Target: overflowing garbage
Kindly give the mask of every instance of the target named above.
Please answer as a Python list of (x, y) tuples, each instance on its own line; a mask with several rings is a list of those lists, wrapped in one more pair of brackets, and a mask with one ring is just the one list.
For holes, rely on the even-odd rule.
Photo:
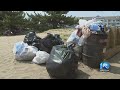
[[(78, 58), (82, 59), (82, 56), (80, 57), (81, 53), (82, 54), (82, 50), (81, 46), (77, 46), (75, 47), (76, 44), (74, 43), (72, 43), (68, 45), (64, 45), (64, 43), (61, 38), (59, 34), (55, 34), (47, 33), (47, 36), (43, 38), (40, 38), (39, 35), (38, 37), (34, 31), (32, 32), (27, 33), (23, 41), (19, 42), (17, 42), (14, 46), (13, 51), (16, 60), (30, 60), (34, 63), (37, 64), (41, 64), (46, 63), (46, 67), (47, 71), (48, 72), (50, 76), (60, 78), (67, 78), (69, 75), (70, 77), (74, 76), (76, 71), (78, 67)], [(79, 22), (79, 26), (75, 27), (77, 28), (82, 27), (84, 26), (89, 28), (91, 32), (91, 33), (96, 34), (101, 34), (105, 33), (104, 28), (104, 26), (101, 21), (97, 21), (94, 19), (88, 21), (80, 19)], [(73, 39), (75, 37), (79, 40), (75, 42), (82, 42), (82, 40), (78, 37), (73, 34), (76, 34), (76, 31), (72, 33), (73, 35), (68, 39)], [(85, 50), (83, 50), (84, 52), (85, 54)], [(87, 50), (86, 53), (88, 53)], [(74, 39), (73, 41), (75, 41)]]
[(104, 29), (105, 26), (102, 21), (99, 21), (93, 20), (93, 22), (89, 23), (89, 25), (88, 26), (92, 33), (97, 34), (105, 34), (106, 33)]
[(89, 37), (87, 38), (86, 39), (84, 42), (82, 56), (82, 60), (84, 64), (92, 68), (99, 68), (100, 62), (102, 62), (104, 59), (104, 55), (103, 51), (105, 47), (106, 49), (107, 41), (107, 37), (108, 37), (104, 27), (105, 27), (103, 23), (101, 22), (103, 21), (98, 21), (94, 19), (95, 20), (92, 20), (86, 21), (85, 26), (88, 27), (91, 33)]
[(82, 19), (80, 19), (79, 22), (79, 26), (81, 27), (85, 26), (90, 28), (88, 29), (90, 29), (92, 33), (97, 34), (104, 33), (105, 31), (104, 30), (104, 26), (105, 26), (102, 21), (100, 21), (98, 20), (97, 22), (96, 18), (91, 19), (93, 20), (87, 20), (89, 21)]

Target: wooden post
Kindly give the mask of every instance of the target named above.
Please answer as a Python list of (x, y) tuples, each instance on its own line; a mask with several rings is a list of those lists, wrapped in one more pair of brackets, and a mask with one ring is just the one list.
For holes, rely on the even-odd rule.
[(118, 34), (118, 45), (120, 45), (120, 28), (118, 28), (119, 33)]
[(114, 46), (114, 42), (115, 44), (114, 40), (114, 36), (113, 29), (112, 27), (109, 33), (109, 48), (113, 48)]

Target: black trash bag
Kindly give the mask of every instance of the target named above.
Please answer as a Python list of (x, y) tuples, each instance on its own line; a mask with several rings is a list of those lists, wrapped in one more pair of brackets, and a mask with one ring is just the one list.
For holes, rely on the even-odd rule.
[(41, 46), (41, 50), (45, 51), (49, 53), (51, 52), (53, 46), (57, 45), (61, 45), (64, 44), (64, 43), (61, 38), (59, 34), (55, 34), (55, 35), (48, 33), (47, 32), (47, 36), (41, 40), (42, 45)]
[(38, 48), (38, 50), (41, 50), (41, 41), (42, 39), (40, 37), (36, 36), (33, 40), (32, 46), (34, 46)]
[(39, 51), (41, 47), (41, 38), (37, 36), (35, 32), (33, 31), (31, 32), (30, 32), (27, 34), (26, 35), (24, 39), (24, 43), (26, 43), (31, 46), (34, 46), (38, 48)]
[(36, 33), (34, 32), (30, 32), (28, 33), (27, 33), (24, 39), (24, 43), (27, 43), (28, 45), (32, 45), (34, 39), (36, 39)]
[(79, 46), (79, 45), (75, 43), (77, 42), (72, 41), (68, 42), (67, 43), (68, 46), (72, 44), (74, 44), (73, 50), (74, 50), (76, 56), (76, 60), (77, 58), (80, 62), (82, 59), (83, 47), (84, 46)]
[(54, 78), (65, 79), (75, 78), (76, 76), (76, 72), (78, 68), (78, 59), (77, 61), (76, 56), (72, 48), (68, 48), (64, 45), (55, 45), (57, 46), (53, 46), (52, 51), (51, 51), (49, 59), (46, 63), (46, 68), (49, 75)]
[(2, 33), (4, 34), (2, 35), (7, 36), (12, 36), (13, 34), (14, 33), (10, 30), (8, 30)]

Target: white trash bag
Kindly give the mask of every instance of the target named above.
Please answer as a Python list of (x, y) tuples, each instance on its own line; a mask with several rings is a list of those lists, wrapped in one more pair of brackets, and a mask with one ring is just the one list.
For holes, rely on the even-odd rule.
[(46, 53), (48, 52), (42, 51), (38, 51), (36, 54), (36, 58), (35, 56), (32, 62), (36, 64), (41, 64), (46, 63), (46, 62), (49, 58), (50, 54)]
[(31, 62), (34, 57), (35, 57), (38, 50), (36, 47), (32, 46), (28, 46), (28, 44), (23, 42), (18, 42), (14, 45), (13, 52), (15, 56), (15, 59), (18, 60), (31, 60)]
[(87, 23), (87, 20), (83, 19), (80, 19), (79, 22), (79, 26), (82, 27)]

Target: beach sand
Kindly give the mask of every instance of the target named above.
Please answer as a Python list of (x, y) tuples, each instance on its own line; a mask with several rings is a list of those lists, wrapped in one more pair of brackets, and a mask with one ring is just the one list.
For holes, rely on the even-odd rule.
[[(12, 51), (13, 49), (13, 47), (16, 42), (23, 41), (25, 35), (21, 35), (19, 36), (6, 36), (0, 37), (0, 79), (50, 79), (49, 74), (47, 72), (45, 65), (41, 65), (33, 64), (29, 61), (20, 62), (15, 60), (14, 61), (14, 56)], [(100, 71), (96, 69), (92, 69), (82, 63), (79, 63), (78, 72), (79, 72), (78, 74), (78, 78), (76, 79), (120, 79), (120, 53), (118, 54), (109, 60), (110, 64), (111, 64), (111, 68), (110, 72), (100, 72)], [(46, 36), (46, 32), (42, 33), (39, 33), (38, 36), (42, 37)], [(66, 33), (63, 31), (64, 32), (58, 31), (57, 31), (53, 33), (58, 33), (62, 35), (62, 33)], [(54, 32), (52, 31), (46, 31), (49, 32)], [(70, 34), (69, 32), (68, 34)]]

